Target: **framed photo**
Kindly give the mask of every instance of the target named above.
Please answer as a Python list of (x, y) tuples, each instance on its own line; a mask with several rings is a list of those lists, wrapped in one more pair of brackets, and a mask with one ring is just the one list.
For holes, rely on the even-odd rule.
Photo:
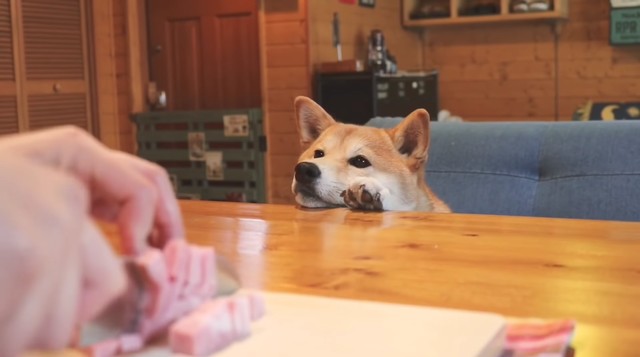
[(640, 6), (640, 0), (611, 0), (610, 2), (612, 7), (614, 8), (629, 7), (635, 7)]
[(205, 132), (189, 132), (188, 135), (188, 139), (189, 159), (192, 161), (205, 161)]
[(247, 115), (223, 115), (224, 129), (224, 135), (231, 137), (247, 137), (249, 134), (249, 121)]
[(223, 156), (221, 151), (210, 151), (205, 153), (206, 169), (206, 176), (207, 180), (213, 180), (220, 181), (224, 179)]
[(612, 8), (610, 11), (610, 41), (611, 45), (635, 45), (640, 44), (640, 6), (636, 7), (628, 7)]

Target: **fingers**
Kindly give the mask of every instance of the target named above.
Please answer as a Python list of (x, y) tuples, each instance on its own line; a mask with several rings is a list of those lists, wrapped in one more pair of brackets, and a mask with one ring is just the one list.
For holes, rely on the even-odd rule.
[(124, 291), (126, 284), (126, 276), (122, 262), (117, 257), (108, 244), (106, 239), (95, 225), (94, 223), (87, 219), (84, 223), (84, 227), (80, 244), (80, 263), (82, 274), (82, 294), (80, 298), (78, 317), (78, 322), (82, 323), (89, 320), (97, 315), (110, 301), (119, 295)]
[(24, 154), (45, 164), (65, 170), (82, 180), (90, 190), (92, 201), (92, 213), (99, 218), (117, 222), (123, 239), (123, 247), (126, 254), (138, 254), (144, 249), (146, 239), (151, 236), (156, 244), (163, 245), (170, 239), (184, 237), (183, 223), (179, 208), (166, 171), (159, 166), (125, 153), (109, 150), (83, 130), (70, 126), (38, 131), (18, 136), (11, 136), (0, 143), (0, 150)]
[(161, 167), (155, 164), (121, 152), (114, 152), (114, 155), (120, 158), (122, 162), (141, 174), (152, 183), (158, 191), (158, 199), (154, 214), (154, 223), (157, 231), (153, 238), (163, 245), (171, 239), (184, 238), (184, 227), (181, 212), (169, 179), (166, 171)]
[[(46, 298), (41, 297), (40, 303), (44, 305), (44, 312), (37, 336), (33, 344), (41, 349), (58, 349), (63, 348), (69, 343), (75, 327), (78, 305), (81, 294), (80, 241), (80, 230), (74, 227), (75, 232), (69, 232), (69, 237), (55, 237), (58, 248), (48, 247), (49, 253), (43, 253), (49, 256), (46, 263), (41, 267), (48, 271), (40, 271), (42, 284), (47, 291), (43, 291)], [(46, 239), (51, 237), (41, 237)]]
[[(5, 157), (0, 158), (0, 227), (2, 227), (0, 256), (3, 266), (0, 276), (0, 290), (2, 294), (0, 301), (0, 355), (15, 355), (10, 351), (18, 351), (22, 348), (61, 348), (68, 342), (73, 330), (80, 293), (80, 268), (79, 261), (81, 226), (77, 222), (87, 218), (88, 196), (85, 186), (78, 180), (61, 172), (19, 157)], [(47, 184), (42, 184), (42, 177), (47, 177)]]
[(138, 254), (144, 249), (146, 237), (151, 233), (156, 209), (158, 202), (159, 191), (153, 183), (133, 167), (123, 162), (120, 155), (116, 155), (87, 133), (79, 128), (68, 126), (45, 130), (8, 138), (0, 144), (0, 150), (24, 155), (45, 165), (63, 170), (81, 180), (89, 190), (92, 200), (97, 197), (117, 207), (117, 220), (123, 241), (123, 247), (126, 254)]

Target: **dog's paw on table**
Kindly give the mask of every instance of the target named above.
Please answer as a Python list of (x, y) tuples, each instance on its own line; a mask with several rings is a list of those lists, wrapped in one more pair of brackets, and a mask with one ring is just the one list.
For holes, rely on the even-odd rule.
[(384, 197), (389, 194), (388, 189), (385, 188), (375, 180), (367, 177), (363, 177), (355, 180), (351, 184), (349, 188), (341, 193), (345, 204), (350, 208), (371, 211), (381, 211), (384, 209), (383, 202)]

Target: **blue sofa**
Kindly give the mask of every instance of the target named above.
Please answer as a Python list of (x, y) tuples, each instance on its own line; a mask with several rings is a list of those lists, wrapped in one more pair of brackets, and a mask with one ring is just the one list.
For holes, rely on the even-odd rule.
[[(426, 179), (435, 192), (456, 212), (465, 213), (633, 221), (640, 221), (640, 121), (588, 122), (504, 122), (479, 123), (463, 122), (432, 122), (430, 147)], [(395, 126), (402, 118), (374, 118), (364, 125), (386, 128)]]

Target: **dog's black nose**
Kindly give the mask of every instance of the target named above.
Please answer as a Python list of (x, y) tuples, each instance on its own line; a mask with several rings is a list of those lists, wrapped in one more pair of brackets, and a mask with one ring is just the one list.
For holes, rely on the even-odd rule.
[(305, 162), (303, 162), (296, 165), (295, 170), (295, 178), (297, 182), (304, 184), (308, 184), (312, 182), (322, 175), (320, 170), (316, 164)]

